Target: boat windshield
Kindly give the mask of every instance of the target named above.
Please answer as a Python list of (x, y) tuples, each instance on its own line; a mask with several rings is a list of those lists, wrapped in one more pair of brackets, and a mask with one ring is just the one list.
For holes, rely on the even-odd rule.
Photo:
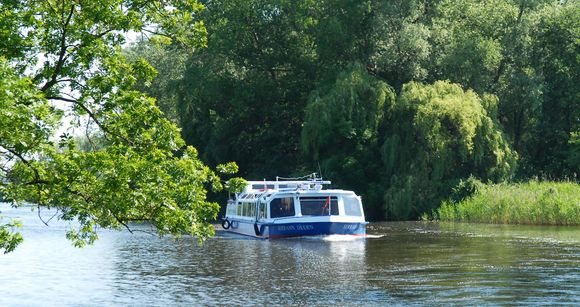
[(285, 197), (283, 198), (277, 198), (273, 199), (270, 203), (270, 217), (273, 218), (292, 216), (296, 215), (295, 214), (294, 201), (293, 197)]
[(314, 197), (300, 197), (300, 203), (302, 215), (322, 216), (333, 215), (339, 215), (337, 196), (316, 196)]
[(352, 216), (362, 216), (362, 213), (360, 201), (357, 197), (349, 196), (347, 196), (342, 199), (344, 199), (344, 203), (345, 215)]

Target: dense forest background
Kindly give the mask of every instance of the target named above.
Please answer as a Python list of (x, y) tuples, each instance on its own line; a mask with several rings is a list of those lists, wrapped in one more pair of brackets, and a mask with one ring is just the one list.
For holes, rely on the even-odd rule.
[(534, 178), (577, 181), (580, 169), (580, 93), (579, 77), (580, 7), (576, 1), (514, 0), (477, 1), (473, 0), (327, 1), (301, 0), (219, 0), (201, 2), (206, 6), (201, 17), (207, 29), (207, 48), (192, 50), (151, 35), (124, 51), (133, 59), (143, 57), (150, 61), (159, 73), (153, 82), (141, 82), (137, 87), (155, 98), (167, 117), (180, 125), (185, 141), (198, 149), (202, 160), (210, 165), (236, 160), (242, 177), (256, 179), (308, 174), (316, 170), (339, 187), (353, 190), (363, 196), (367, 217), (371, 220), (416, 219), (422, 212), (429, 212), (450, 196), (460, 181), (471, 177), (487, 182), (526, 181)]

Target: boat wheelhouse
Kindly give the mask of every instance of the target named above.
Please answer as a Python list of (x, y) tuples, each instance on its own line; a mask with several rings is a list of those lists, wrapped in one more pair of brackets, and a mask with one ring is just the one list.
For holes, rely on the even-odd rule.
[(223, 219), (222, 226), (226, 231), (262, 238), (278, 238), (300, 236), (338, 235), (349, 235), (364, 236), (366, 232), (366, 223), (360, 196), (351, 191), (336, 189), (324, 189), (323, 186), (332, 183), (312, 176), (307, 180), (287, 180), (277, 177), (275, 181), (249, 181), (244, 190), (228, 200), (225, 218)]

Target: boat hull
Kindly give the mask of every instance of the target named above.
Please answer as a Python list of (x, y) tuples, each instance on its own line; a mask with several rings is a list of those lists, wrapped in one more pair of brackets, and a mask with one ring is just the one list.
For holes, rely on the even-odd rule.
[(261, 238), (271, 238), (269, 239), (304, 236), (344, 235), (366, 236), (366, 226), (367, 222), (336, 222), (332, 221), (314, 222), (298, 222), (276, 223), (264, 223), (239, 220), (232, 220), (228, 223), (230, 227), (225, 231)]

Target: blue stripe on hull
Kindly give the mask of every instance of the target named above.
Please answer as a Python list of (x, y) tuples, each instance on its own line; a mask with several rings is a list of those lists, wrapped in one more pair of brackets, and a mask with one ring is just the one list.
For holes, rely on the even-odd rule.
[(301, 236), (337, 235), (349, 235), (364, 236), (366, 233), (366, 222), (306, 222), (277, 224), (267, 223), (257, 223), (259, 234), (256, 234), (253, 222), (240, 220), (231, 220), (231, 227), (227, 231), (245, 235), (255, 236), (261, 238), (277, 238)]
[(307, 236), (328, 235), (332, 235), (336, 234), (341, 235), (366, 235), (366, 230), (365, 223), (326, 222), (313, 222), (311, 223), (299, 223), (275, 224), (265, 225), (265, 231), (267, 227), (267, 233), (269, 237), (274, 238), (297, 236)]

